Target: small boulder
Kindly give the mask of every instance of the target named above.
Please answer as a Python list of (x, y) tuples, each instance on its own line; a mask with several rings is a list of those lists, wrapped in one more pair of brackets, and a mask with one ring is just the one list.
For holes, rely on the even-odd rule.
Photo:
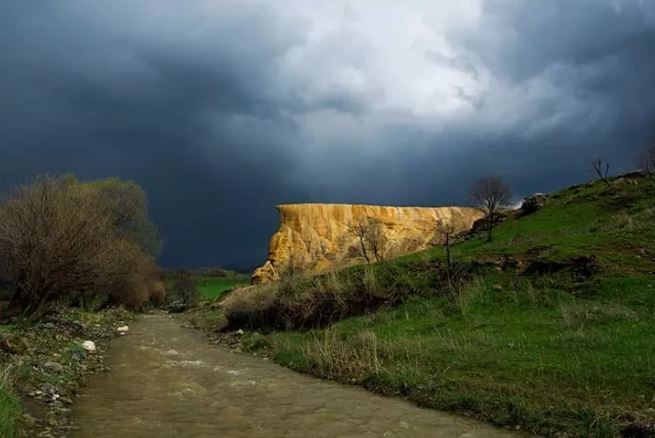
[(59, 363), (51, 361), (47, 361), (43, 366), (43, 368), (50, 372), (59, 373), (63, 371), (64, 367)]
[(83, 349), (89, 352), (95, 352), (96, 350), (96, 346), (94, 342), (89, 340), (83, 341), (81, 345)]
[(541, 193), (535, 193), (525, 198), (520, 208), (520, 214), (524, 216), (534, 213), (544, 208), (547, 198), (545, 194)]
[(122, 326), (121, 326), (116, 329), (118, 333), (122, 335), (126, 334), (129, 330), (129, 326), (125, 325), (124, 325)]

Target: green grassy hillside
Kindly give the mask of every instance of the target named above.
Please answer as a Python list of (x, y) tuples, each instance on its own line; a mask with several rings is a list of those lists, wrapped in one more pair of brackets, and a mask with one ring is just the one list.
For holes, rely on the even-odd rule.
[[(357, 286), (355, 291), (369, 290), (364, 283), (353, 281), (352, 277), (375, 276), (378, 289), (406, 291), (373, 312), (345, 319), (326, 327), (300, 331), (273, 331), (266, 334), (247, 333), (243, 340), (248, 349), (271, 354), (279, 363), (317, 376), (360, 385), (381, 393), (405, 397), (423, 406), (458, 412), (504, 426), (552, 436), (652, 436), (655, 419), (655, 329), (655, 182), (647, 177), (625, 176), (606, 184), (602, 182), (571, 188), (549, 196), (545, 209), (521, 218), (510, 218), (496, 228), (493, 242), (486, 243), (483, 236), (471, 238), (452, 247), (457, 267), (454, 287), (444, 279), (443, 248), (437, 248), (371, 267), (346, 270), (329, 280)], [(303, 294), (296, 289), (293, 297)]]

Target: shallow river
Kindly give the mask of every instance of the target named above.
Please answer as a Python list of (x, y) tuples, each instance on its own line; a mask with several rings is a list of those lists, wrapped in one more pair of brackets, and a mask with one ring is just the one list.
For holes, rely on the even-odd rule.
[(502, 437), (510, 434), (480, 423), (456, 416), (419, 408), (401, 400), (380, 397), (362, 389), (319, 380), (293, 372), (256, 357), (233, 353), (221, 347), (211, 345), (198, 333), (181, 327), (177, 321), (165, 315), (146, 315), (131, 326), (129, 334), (114, 341), (106, 359), (111, 373), (93, 375), (73, 411), (74, 422), (80, 428), (72, 435), (78, 437), (249, 437), (299, 437)]

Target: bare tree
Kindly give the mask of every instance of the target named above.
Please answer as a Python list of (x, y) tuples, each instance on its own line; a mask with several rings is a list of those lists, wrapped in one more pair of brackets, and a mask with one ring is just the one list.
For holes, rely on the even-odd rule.
[(117, 302), (134, 303), (137, 296), (147, 298), (154, 287), (161, 293), (163, 287), (155, 275), (154, 262), (137, 243), (117, 233), (112, 218), (103, 207), (105, 203), (101, 193), (88, 183), (82, 183), (70, 178), (40, 177), (33, 184), (18, 187), (0, 207), (0, 270), (12, 285), (13, 293), (10, 305), (10, 313), (21, 313), (33, 317), (39, 317), (53, 301), (74, 301), (82, 302), (104, 294), (106, 300), (112, 298)]
[(349, 231), (358, 239), (360, 247), (360, 255), (365, 259), (367, 263), (370, 263), (370, 260), (367, 249), (367, 237), (369, 233), (370, 224), (368, 218), (360, 217), (359, 219), (349, 225)]
[(383, 262), (386, 250), (387, 243), (387, 239), (382, 221), (376, 218), (369, 217), (367, 220), (368, 224), (368, 231), (366, 234), (365, 239), (377, 262)]
[(655, 176), (655, 139), (645, 148), (638, 160), (638, 164), (641, 169), (648, 175), (652, 177)]
[(463, 229), (463, 225), (461, 222), (461, 218), (454, 216), (442, 217), (437, 219), (436, 226), (436, 232), (441, 238), (446, 251), (447, 268), (450, 269), (452, 265), (451, 260), (451, 251), (450, 251), (453, 238)]
[(606, 161), (601, 158), (598, 158), (592, 161), (592, 167), (598, 178), (604, 181), (609, 186), (609, 180), (608, 178), (610, 166), (609, 162)]
[(509, 185), (501, 178), (497, 176), (486, 176), (475, 181), (471, 189), (470, 195), (472, 199), (477, 206), (485, 215), (488, 235), (487, 240), (489, 243), (492, 239), (492, 233), (494, 222), (498, 217), (499, 212), (510, 202), (512, 194)]
[(193, 304), (197, 300), (198, 296), (198, 291), (197, 284), (195, 280), (189, 271), (183, 271), (178, 274), (178, 277), (175, 282), (173, 286), (173, 290), (175, 293), (182, 301), (186, 305)]

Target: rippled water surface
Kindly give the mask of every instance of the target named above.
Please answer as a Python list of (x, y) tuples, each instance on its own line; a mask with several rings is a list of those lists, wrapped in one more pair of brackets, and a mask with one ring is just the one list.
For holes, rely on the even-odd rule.
[(133, 325), (128, 335), (114, 341), (106, 361), (112, 372), (93, 376), (74, 408), (74, 421), (79, 428), (73, 435), (79, 437), (299, 437), (501, 437), (509, 434), (474, 421), (434, 411), (421, 409), (401, 400), (380, 397), (361, 389), (323, 381), (299, 374), (260, 359), (243, 354), (235, 354), (221, 347), (209, 345), (203, 337), (191, 330), (182, 328), (177, 321), (165, 315), (147, 315)]

